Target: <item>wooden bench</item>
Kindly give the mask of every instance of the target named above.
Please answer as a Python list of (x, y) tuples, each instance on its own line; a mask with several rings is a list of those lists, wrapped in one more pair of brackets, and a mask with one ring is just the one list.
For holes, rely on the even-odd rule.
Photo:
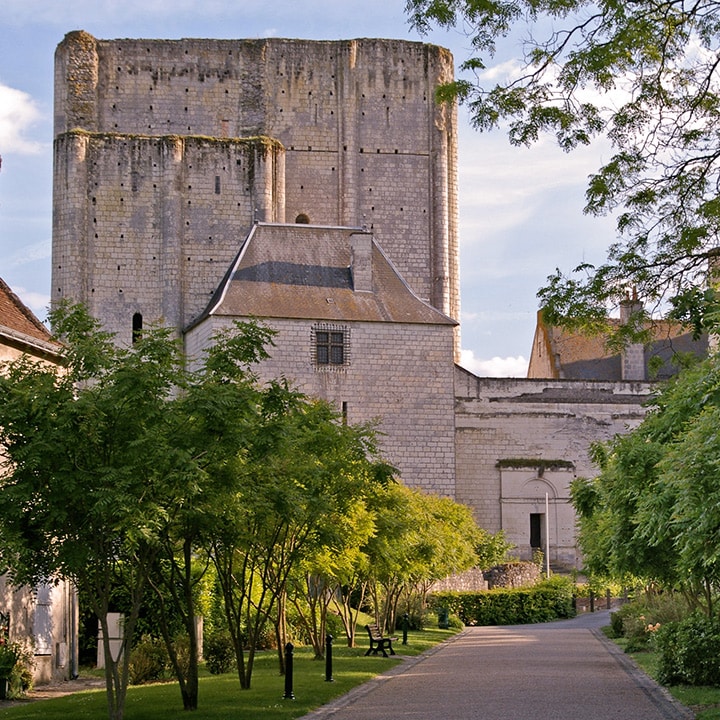
[(383, 637), (377, 624), (365, 625), (370, 641), (370, 646), (365, 655), (377, 655), (380, 650), (385, 658), (389, 657), (386, 650), (389, 650), (391, 656), (396, 654), (392, 647), (392, 642), (398, 639), (395, 637)]

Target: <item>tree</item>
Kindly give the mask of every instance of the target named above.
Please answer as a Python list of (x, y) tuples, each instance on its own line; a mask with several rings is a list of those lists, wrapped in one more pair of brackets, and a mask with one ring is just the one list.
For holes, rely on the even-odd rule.
[(166, 406), (172, 391), (179, 385), (182, 360), (178, 347), (163, 330), (147, 334), (130, 349), (118, 349), (81, 307), (61, 306), (51, 313), (51, 321), (66, 341), (66, 369), (37, 364), (24, 357), (8, 365), (0, 382), (0, 439), (6, 462), (0, 484), (0, 533), (3, 561), (14, 583), (33, 585), (60, 577), (73, 580), (99, 619), (104, 637), (109, 637), (108, 616), (117, 587), (123, 585), (129, 598), (120, 657), (111, 656), (109, 643), (104, 644), (109, 718), (119, 720), (123, 715), (131, 644), (150, 567), (160, 551), (153, 538), (166, 517), (169, 482), (176, 475), (178, 458), (168, 445)]
[[(196, 588), (220, 511), (217, 504), (227, 481), (243, 475), (244, 452), (257, 438), (261, 404), (273, 395), (258, 388), (248, 366), (267, 356), (264, 348), (273, 333), (255, 323), (238, 323), (230, 336), (218, 337), (198, 371), (189, 370), (179, 345), (165, 328), (148, 329), (128, 348), (118, 347), (81, 306), (61, 305), (50, 314), (54, 329), (65, 339), (67, 367), (60, 370), (22, 358), (8, 365), (0, 383), (0, 441), (5, 453), (4, 474), (0, 480), (0, 544), (3, 560), (16, 584), (36, 584), (58, 576), (73, 580), (99, 619), (105, 637), (109, 637), (107, 616), (119, 594), (123, 597), (124, 633), (120, 656), (112, 657), (106, 643), (105, 658), (109, 715), (112, 720), (122, 719), (128, 679), (128, 664), (137, 621), (150, 584), (157, 591), (160, 625), (168, 646), (186, 710), (197, 708)], [(179, 618), (189, 639), (189, 664), (178, 661), (170, 631), (170, 617)]]
[[(539, 294), (548, 323), (604, 328), (609, 306), (617, 306), (633, 288), (651, 309), (669, 309), (671, 316), (691, 324), (696, 332), (713, 328), (720, 319), (717, 292), (704, 283), (717, 264), (720, 221), (720, 102), (718, 72), (720, 65), (720, 3), (709, 0), (651, 0), (644, 2), (601, 0), (591, 4), (578, 0), (407, 0), (406, 7), (412, 26), (426, 33), (434, 24), (446, 28), (462, 27), (471, 39), (474, 55), (463, 63), (464, 77), (439, 90), (440, 99), (457, 98), (468, 104), (474, 125), (483, 131), (507, 122), (510, 142), (517, 145), (531, 144), (544, 132), (554, 133), (561, 148), (570, 150), (603, 132), (615, 148), (612, 156), (589, 180), (586, 211), (593, 214), (617, 212), (618, 240), (609, 248), (607, 261), (598, 267), (582, 264), (567, 276), (558, 269)], [(501, 39), (525, 33), (522, 66), (506, 80), (489, 88), (483, 85), (482, 71)]]
[(377, 456), (372, 427), (347, 427), (326, 403), (308, 399), (278, 382), (268, 386), (260, 407), (260, 420), (234, 477), (230, 477), (221, 498), (224, 511), (216, 518), (219, 528), (210, 550), (222, 590), (228, 625), (235, 648), (241, 687), (250, 689), (255, 654), (266, 626), (276, 620), (280, 652), (284, 643), (284, 613), (282, 607), (290, 575), (300, 567), (303, 560), (314, 555), (321, 549), (342, 548), (344, 544), (345, 518), (373, 484), (386, 484), (395, 470)]
[(469, 508), (454, 501), (395, 484), (374, 497), (371, 508), (374, 515), (376, 532), (368, 541), (365, 551), (369, 558), (369, 587), (376, 614), (376, 622), (384, 632), (394, 632), (399, 605), (403, 597), (418, 596), (422, 605), (430, 583), (476, 566), (478, 560), (477, 549), (482, 536)]
[[(237, 322), (231, 331), (216, 335), (199, 368), (184, 374), (182, 391), (169, 401), (166, 412), (168, 436), (172, 439), (174, 451), (182, 460), (169, 491), (166, 518), (155, 538), (161, 550), (148, 578), (158, 598), (158, 622), (180, 687), (184, 709), (195, 710), (198, 705), (198, 654), (199, 640), (197, 636), (198, 594), (205, 572), (211, 562), (209, 552), (217, 531), (216, 522), (226, 509), (222, 505), (228, 483), (246, 475), (242, 472), (243, 456), (257, 435), (258, 426), (262, 420), (260, 409), (266, 392), (258, 386), (250, 366), (268, 357), (266, 346), (272, 343), (272, 331), (255, 323)], [(178, 650), (171, 629), (173, 619), (180, 620), (188, 644), (187, 663)]]
[(355, 503), (350, 505), (339, 520), (342, 524), (343, 532), (336, 536), (332, 545), (323, 545), (305, 557), (295, 572), (291, 574), (288, 597), (294, 608), (300, 623), (314, 650), (316, 659), (324, 658), (328, 613), (332, 605), (336, 608), (345, 629), (348, 647), (354, 647), (357, 619), (363, 605), (368, 575), (368, 558), (364, 551), (369, 539), (375, 532), (373, 517), (368, 508), (367, 498), (358, 497)]
[(714, 614), (714, 594), (720, 585), (720, 552), (718, 545), (720, 522), (720, 440), (716, 431), (720, 415), (720, 358), (714, 356), (686, 371), (662, 389), (640, 426), (628, 434), (593, 449), (602, 473), (595, 479), (576, 481), (572, 488), (572, 499), (580, 519), (579, 539), (589, 570), (621, 579), (629, 575), (670, 587), (680, 587), (694, 602), (701, 602), (709, 614)]

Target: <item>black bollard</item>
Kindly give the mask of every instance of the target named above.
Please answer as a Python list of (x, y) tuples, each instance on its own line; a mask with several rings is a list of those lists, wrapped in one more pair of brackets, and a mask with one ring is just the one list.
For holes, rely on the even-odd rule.
[(325, 669), (325, 682), (334, 682), (332, 675), (332, 648), (333, 636), (327, 633), (326, 640)]
[(293, 653), (294, 647), (292, 643), (288, 643), (285, 647), (285, 691), (283, 699), (295, 699), (293, 691)]
[(593, 591), (591, 589), (590, 594), (590, 612), (595, 612), (595, 595)]
[(403, 634), (402, 645), (407, 645), (407, 640), (409, 621), (409, 616), (407, 612), (403, 616)]

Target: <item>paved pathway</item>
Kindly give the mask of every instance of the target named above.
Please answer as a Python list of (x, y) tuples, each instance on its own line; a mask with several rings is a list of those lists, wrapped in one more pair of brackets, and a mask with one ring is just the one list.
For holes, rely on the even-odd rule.
[(570, 620), (538, 625), (470, 628), (419, 658), (411, 658), (383, 675), (306, 716), (307, 720), (487, 720), (676, 720), (693, 718), (692, 714), (637, 668), (627, 656), (603, 636), (598, 627), (609, 624), (608, 612), (598, 612)]

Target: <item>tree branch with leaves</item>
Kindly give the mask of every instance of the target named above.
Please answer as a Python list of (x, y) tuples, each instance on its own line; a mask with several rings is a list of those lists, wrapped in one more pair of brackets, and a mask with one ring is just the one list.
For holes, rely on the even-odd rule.
[[(408, 0), (406, 7), (411, 25), (423, 33), (434, 27), (463, 30), (472, 42), (472, 55), (460, 65), (461, 78), (437, 91), (441, 100), (458, 99), (468, 105), (474, 126), (483, 131), (504, 126), (513, 145), (530, 145), (546, 132), (554, 135), (561, 149), (569, 151), (603, 134), (613, 145), (613, 156), (589, 178), (586, 212), (595, 215), (615, 213), (619, 240), (610, 247), (606, 262), (598, 266), (582, 264), (569, 272), (558, 269), (538, 293), (548, 323), (610, 329), (603, 319), (634, 289), (648, 307), (648, 314), (658, 310), (693, 326), (696, 333), (713, 329), (718, 323), (716, 291), (700, 292), (716, 265), (720, 224), (720, 80), (720, 3), (707, 0), (604, 1), (588, 3), (577, 0)], [(516, 71), (500, 83), (489, 82), (484, 72), (501, 43), (523, 35)]]

